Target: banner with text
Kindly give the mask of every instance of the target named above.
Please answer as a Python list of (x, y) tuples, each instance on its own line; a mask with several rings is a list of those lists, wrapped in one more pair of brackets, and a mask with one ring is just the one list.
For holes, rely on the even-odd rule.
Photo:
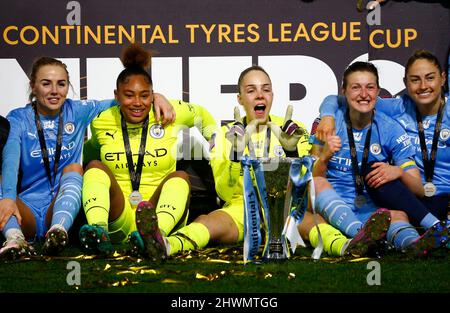
[(27, 102), (29, 89), (27, 75), (34, 59), (44, 54), (61, 59), (68, 65), (72, 87), (69, 97), (97, 99), (112, 98), (117, 75), (123, 69), (118, 56), (129, 42), (138, 42), (154, 52), (151, 68), (155, 91), (161, 92), (168, 98), (182, 99), (205, 106), (218, 121), (232, 118), (236, 99), (238, 76), (243, 69), (254, 64), (262, 65), (271, 76), (274, 93), (273, 114), (283, 115), (288, 104), (294, 104), (294, 118), (303, 122), (309, 128), (318, 113), (318, 107), (325, 96), (338, 93), (343, 71), (353, 60), (371, 60), (379, 69), (382, 95), (396, 95), (404, 92), (403, 78), (405, 62), (415, 49), (424, 48), (433, 51), (446, 66), (450, 39), (450, 9), (445, 4), (414, 1), (405, 2), (389, 1), (371, 10), (367, 9), (374, 1), (363, 1), (363, 7), (357, 10), (357, 1), (311, 1), (291, 0), (279, 1), (257, 0), (233, 1), (197, 0), (135, 1), (107, 0), (85, 1), (24, 0), (20, 1), (1, 1), (0, 7), (0, 115), (6, 115), (11, 109), (22, 106)]

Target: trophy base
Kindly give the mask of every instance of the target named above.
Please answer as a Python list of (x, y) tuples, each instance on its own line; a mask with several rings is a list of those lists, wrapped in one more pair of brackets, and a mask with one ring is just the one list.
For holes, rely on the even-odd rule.
[(274, 263), (283, 262), (287, 261), (287, 257), (284, 255), (275, 255), (277, 256), (272, 255), (265, 258), (263, 258), (263, 262), (266, 263)]
[(262, 259), (266, 262), (280, 262), (284, 261), (288, 259), (283, 245), (281, 240), (279, 239), (272, 240), (269, 243), (269, 252), (267, 256)]

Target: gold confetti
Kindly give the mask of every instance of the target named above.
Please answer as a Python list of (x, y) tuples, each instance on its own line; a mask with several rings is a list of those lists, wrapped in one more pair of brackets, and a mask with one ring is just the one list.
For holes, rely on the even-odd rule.
[(343, 261), (345, 259), (341, 258), (333, 257), (334, 258), (326, 257), (325, 258), (321, 258), (321, 261), (328, 263), (338, 263)]
[(183, 283), (183, 281), (181, 281), (169, 278), (165, 278), (167, 279), (164, 279), (163, 278), (162, 283)]
[(289, 273), (288, 278), (288, 280), (292, 280), (296, 278), (296, 277), (295, 273)]
[(105, 268), (102, 270), (106, 271), (110, 269), (111, 267), (111, 265), (110, 264), (106, 264)]
[(132, 281), (126, 278), (125, 280), (119, 281), (109, 284), (108, 285), (108, 286), (113, 287), (125, 286), (128, 285), (132, 284), (136, 284), (140, 283), (136, 281)]
[(136, 272), (128, 270), (124, 270), (126, 271), (120, 271), (116, 273), (117, 275), (130, 274), (136, 274)]
[(241, 271), (236, 271), (232, 273), (236, 276), (243, 276), (248, 274), (247, 272)]
[(147, 268), (147, 266), (142, 266), (138, 267), (132, 266), (128, 268), (132, 271), (136, 271), (136, 272), (141, 270)]
[(264, 279), (272, 278), (273, 275), (271, 273), (267, 273), (264, 275)]
[(207, 262), (214, 263), (223, 263), (227, 264), (231, 263), (230, 261), (218, 259), (207, 259)]
[(366, 261), (372, 259), (367, 257), (361, 257), (363, 258), (358, 258), (349, 260), (349, 262), (361, 262)]
[(196, 279), (203, 280), (210, 280), (208, 277), (199, 273), (196, 273)]
[(158, 274), (158, 272), (156, 270), (152, 269), (145, 270), (143, 269), (139, 271), (139, 274)]

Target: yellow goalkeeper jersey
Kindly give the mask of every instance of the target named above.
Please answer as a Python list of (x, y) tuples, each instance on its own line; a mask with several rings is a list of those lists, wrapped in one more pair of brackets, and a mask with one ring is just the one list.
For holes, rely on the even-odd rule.
[[(216, 191), (220, 198), (226, 202), (226, 206), (232, 205), (243, 206), (243, 174), (240, 162), (234, 162), (230, 160), (230, 152), (232, 144), (225, 136), (232, 124), (233, 123), (223, 126), (215, 139), (214, 144), (211, 150), (211, 165), (215, 180)], [(244, 151), (244, 155), (251, 155), (258, 158), (265, 157), (287, 157), (279, 141), (273, 133), (267, 131), (268, 125), (262, 131), (252, 134), (251, 142)], [(299, 127), (303, 129), (304, 134), (300, 139), (297, 145), (298, 156), (303, 156), (309, 153), (311, 146), (309, 142), (309, 133), (301, 122), (295, 121)], [(284, 119), (278, 116), (270, 115), (270, 120), (281, 127), (283, 125)], [(250, 154), (249, 145), (252, 149), (252, 154)]]
[[(171, 103), (176, 113), (176, 118), (175, 122), (163, 128), (156, 121), (154, 115), (150, 112), (146, 145), (139, 190), (144, 199), (149, 199), (163, 179), (170, 173), (175, 171), (177, 158), (177, 144), (178, 134), (183, 128), (198, 127), (205, 138), (209, 139), (218, 128), (214, 119), (206, 109), (200, 106), (172, 99)], [(98, 115), (91, 124), (92, 137), (85, 145), (85, 157), (89, 159), (99, 158), (113, 173), (122, 190), (126, 200), (132, 191), (132, 187), (125, 150), (121, 123), (120, 106), (114, 106)], [(143, 123), (135, 124), (127, 123), (127, 129), (134, 165), (136, 168), (143, 127)]]

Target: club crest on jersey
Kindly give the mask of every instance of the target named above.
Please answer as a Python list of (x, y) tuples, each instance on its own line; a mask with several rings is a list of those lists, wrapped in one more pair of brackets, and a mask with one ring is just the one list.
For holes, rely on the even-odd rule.
[(283, 146), (277, 145), (275, 146), (274, 147), (273, 152), (275, 156), (280, 157), (284, 155), (284, 151), (282, 147)]
[(450, 136), (450, 130), (448, 129), (442, 129), (440, 133), (440, 136), (441, 140), (446, 141)]
[(72, 134), (75, 130), (75, 125), (73, 123), (69, 122), (70, 123), (66, 123), (64, 127), (65, 132), (68, 134)]
[(161, 125), (157, 124), (153, 124), (150, 129), (150, 135), (152, 138), (159, 139), (163, 137), (165, 132), (164, 129)]
[(370, 151), (373, 155), (377, 155), (381, 153), (381, 146), (377, 143), (375, 143), (370, 146)]

